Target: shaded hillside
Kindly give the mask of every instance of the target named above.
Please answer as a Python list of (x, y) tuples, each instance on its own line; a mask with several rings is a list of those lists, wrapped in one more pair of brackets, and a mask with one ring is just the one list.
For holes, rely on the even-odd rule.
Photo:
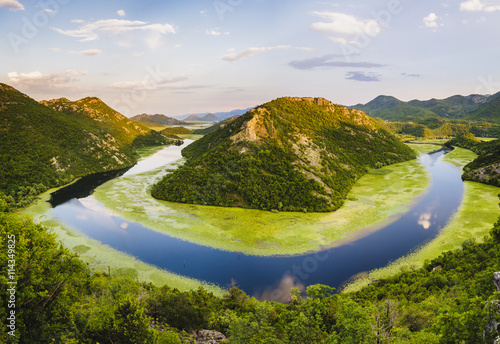
[(185, 125), (186, 122), (160, 114), (151, 115), (147, 114), (140, 114), (142, 115), (137, 115), (129, 119), (142, 124), (148, 127), (152, 127), (160, 125), (166, 126), (173, 125)]
[(473, 161), (466, 165), (463, 170), (462, 179), (488, 184), (500, 187), (500, 140), (496, 140), (488, 142), (481, 142), (471, 134), (466, 135), (461, 135), (449, 141), (444, 145), (449, 146), (455, 146), (468, 149), (478, 154), (478, 157)]
[(320, 98), (279, 98), (256, 108), (190, 145), (182, 153), (188, 160), (184, 166), (166, 177), (152, 188), (153, 197), (170, 201), (223, 206), (233, 206), (269, 210), (296, 211), (331, 211), (340, 207), (354, 182), (370, 169), (415, 158), (414, 152), (385, 130), (375, 121), (360, 111), (349, 109)]
[[(8, 200), (17, 202), (19, 207), (25, 205), (22, 200), (28, 200), (48, 188), (66, 183), (77, 177), (92, 173), (120, 169), (135, 164), (136, 158), (133, 142), (138, 138), (149, 139), (149, 130), (129, 120), (112, 110), (96, 98), (87, 98), (77, 102), (73, 102), (63, 99), (39, 103), (24, 94), (5, 84), (0, 84), (0, 162), (0, 192), (12, 197)], [(152, 140), (159, 143), (167, 142), (163, 137), (157, 137)]]
[(486, 115), (486, 113), (492, 113), (488, 110), (481, 111), (482, 108), (489, 109), (489, 103), (498, 98), (499, 94), (490, 97), (479, 95), (462, 96), (458, 95), (443, 99), (433, 99), (425, 101), (415, 100), (407, 102), (401, 101), (396, 98), (388, 96), (379, 96), (373, 100), (366, 104), (359, 104), (352, 107), (363, 111), (373, 117), (378, 117), (386, 120), (423, 123), (434, 118), (455, 119), (472, 119), (480, 121), (498, 121), (498, 115)]

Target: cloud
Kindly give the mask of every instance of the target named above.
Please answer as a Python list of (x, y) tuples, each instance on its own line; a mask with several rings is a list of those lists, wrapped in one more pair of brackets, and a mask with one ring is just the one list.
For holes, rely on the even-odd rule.
[(231, 34), (229, 32), (225, 32), (225, 33), (220, 32), (218, 28), (214, 28), (216, 29), (206, 29), (205, 32), (208, 35), (215, 36), (219, 36), (223, 34), (223, 35), (227, 35)]
[(335, 58), (344, 57), (340, 55), (335, 55), (331, 54), (320, 57), (302, 60), (296, 60), (289, 63), (290, 66), (296, 69), (303, 70), (325, 69), (346, 67), (353, 68), (369, 68), (384, 67), (385, 65), (375, 63), (367, 62), (351, 62), (334, 60)]
[(414, 78), (418, 78), (422, 75), (418, 74), (415, 74), (401, 73), (402, 76)]
[(170, 88), (171, 84), (188, 80), (188, 76), (180, 75), (179, 76), (169, 77), (165, 77), (149, 78), (142, 80), (132, 81), (116, 82), (112, 84), (112, 88), (124, 90), (135, 90), (139, 89), (154, 90), (166, 88)]
[(423, 18), (423, 21), (426, 27), (431, 28), (436, 28), (441, 27), (444, 25), (442, 24), (438, 24), (437, 21), (440, 18), (434, 13), (430, 13), (429, 15)]
[(221, 57), (219, 58), (227, 61), (232, 62), (233, 62), (250, 57), (256, 54), (275, 50), (284, 49), (290, 49), (291, 47), (287, 45), (279, 45), (281, 46), (267, 47), (252, 47), (242, 52), (238, 53), (232, 53)]
[(431, 213), (421, 213), (419, 217), (418, 224), (422, 226), (426, 230), (430, 228), (433, 223), (432, 220), (433, 214)]
[(126, 12), (123, 10), (118, 10), (117, 12), (118, 16), (122, 17), (126, 16)]
[(378, 35), (381, 31), (381, 28), (376, 19), (359, 19), (352, 15), (335, 12), (323, 11), (325, 12), (313, 12), (312, 14), (328, 20), (327, 22), (317, 22), (312, 24), (311, 29), (317, 32), (330, 33), (334, 33), (346, 35), (366, 34), (373, 37)]
[(148, 24), (147, 22), (139, 21), (133, 21), (118, 19), (107, 19), (93, 22), (89, 22), (81, 20), (72, 20), (73, 23), (81, 24), (79, 28), (75, 30), (65, 30), (58, 28), (52, 28), (57, 32), (64, 35), (72, 37), (79, 38), (81, 42), (91, 41), (99, 39), (102, 34), (119, 35), (123, 35), (134, 32), (145, 32), (149, 35), (144, 40), (147, 45), (152, 49), (156, 48), (162, 36), (168, 34), (173, 34), (177, 33), (177, 29), (173, 26), (169, 24)]
[(37, 71), (26, 73), (11, 72), (7, 74), (9, 79), (9, 83), (16, 87), (24, 89), (41, 89), (54, 88), (59, 89), (66, 88), (69, 84), (80, 80), (80, 77), (89, 74), (85, 71), (68, 70), (62, 73), (53, 73), (47, 74)]
[(103, 52), (101, 50), (97, 49), (86, 49), (88, 50), (74, 51), (69, 51), (68, 54), (77, 54), (85, 56), (94, 56), (99, 55)]
[(16, 0), (0, 0), (0, 8), (7, 8), (12, 11), (23, 10), (25, 10), (24, 6), (18, 1)]
[(349, 72), (348, 72), (345, 78), (347, 80), (364, 81), (362, 82), (380, 81), (380, 76), (379, 74), (360, 72), (362, 71), (351, 71)]
[(469, 1), (462, 2), (460, 5), (460, 9), (461, 11), (492, 12), (499, 11), (500, 9), (500, 1), (498, 0), (467, 0)]

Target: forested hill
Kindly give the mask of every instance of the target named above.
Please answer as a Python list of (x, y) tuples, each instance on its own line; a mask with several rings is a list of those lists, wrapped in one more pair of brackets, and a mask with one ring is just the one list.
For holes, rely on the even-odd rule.
[(149, 127), (156, 127), (159, 125), (186, 125), (187, 123), (183, 121), (160, 114), (151, 115), (149, 114), (141, 114), (135, 116), (129, 119), (142, 124)]
[(468, 149), (478, 154), (478, 157), (464, 167), (463, 172), (462, 179), (488, 184), (500, 187), (500, 141), (499, 139), (487, 142), (481, 142), (473, 135), (469, 133), (469, 134), (460, 135), (447, 142), (445, 145), (450, 146), (456, 146)]
[[(420, 122), (423, 120), (432, 118), (451, 119), (469, 119), (479, 121), (496, 122), (500, 122), (497, 106), (500, 96), (500, 92), (492, 96), (475, 95), (463, 96), (458, 95), (443, 99), (433, 99), (424, 101), (414, 100), (407, 102), (402, 101), (390, 96), (379, 96), (366, 104), (358, 104), (352, 107), (362, 111), (373, 117), (378, 117), (387, 120), (409, 122), (407, 121)], [(491, 110), (496, 108), (496, 112)]]
[(188, 146), (182, 153), (188, 160), (185, 165), (165, 178), (153, 187), (152, 193), (154, 197), (170, 201), (223, 206), (231, 206), (279, 211), (331, 211), (340, 207), (355, 181), (370, 169), (415, 158), (415, 153), (363, 112), (334, 104), (322, 98), (287, 98), (277, 99), (256, 108)]
[(39, 103), (8, 85), (0, 84), (0, 194), (5, 193), (11, 205), (24, 206), (37, 194), (48, 188), (66, 183), (77, 177), (92, 173), (119, 169), (130, 166), (136, 162), (134, 144), (138, 141), (148, 144), (163, 144), (168, 141), (162, 136), (138, 124), (131, 121), (108, 107), (96, 98), (86, 98), (74, 103), (63, 99)]

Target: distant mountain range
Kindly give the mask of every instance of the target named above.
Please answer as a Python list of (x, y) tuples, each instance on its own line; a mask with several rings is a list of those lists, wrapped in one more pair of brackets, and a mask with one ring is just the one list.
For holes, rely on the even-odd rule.
[(169, 126), (172, 125), (186, 125), (186, 122), (160, 114), (156, 114), (152, 115), (148, 114), (141, 114), (135, 116), (129, 119), (142, 124), (148, 127), (157, 127), (159, 123), (159, 125)]
[(402, 101), (394, 97), (382, 95), (377, 97), (373, 100), (366, 104), (358, 104), (351, 107), (363, 111), (372, 117), (378, 117), (385, 120), (406, 122), (411, 121), (419, 122), (423, 119), (437, 118), (467, 120), (486, 121), (500, 123), (500, 92), (490, 96), (476, 95), (462, 96), (458, 95), (443, 99), (433, 99), (425, 101), (415, 100), (407, 102)]
[(109, 107), (98, 98), (90, 97), (73, 102), (64, 98), (47, 101), (38, 102), (8, 85), (0, 83), (0, 195), (5, 194), (9, 199), (9, 203), (16, 202), (20, 206), (25, 206), (23, 202), (48, 188), (68, 183), (78, 177), (93, 173), (121, 169), (132, 165), (138, 160), (135, 149), (138, 145), (165, 144), (169, 141), (163, 136), (127, 118)]
[(180, 119), (186, 121), (209, 122), (218, 122), (223, 121), (229, 118), (242, 115), (252, 109), (252, 108), (234, 110), (227, 112), (205, 113), (193, 114), (189, 115), (179, 116)]
[(392, 134), (382, 128), (379, 123), (360, 111), (334, 104), (322, 98), (278, 98), (262, 105), (231, 121), (227, 121), (215, 130), (185, 148), (182, 152), (188, 162), (166, 177), (152, 188), (152, 195), (157, 198), (170, 201), (195, 204), (249, 208), (278, 211), (333, 211), (341, 206), (355, 181), (370, 169), (415, 158), (415, 153)]

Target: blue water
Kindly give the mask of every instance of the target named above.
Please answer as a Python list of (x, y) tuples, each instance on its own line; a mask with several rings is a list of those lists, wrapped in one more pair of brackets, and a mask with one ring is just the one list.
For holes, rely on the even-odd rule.
[[(345, 282), (358, 273), (385, 266), (390, 262), (407, 254), (419, 246), (433, 239), (455, 213), (463, 198), (463, 186), (460, 169), (441, 160), (445, 152), (440, 151), (422, 156), (420, 160), (430, 173), (432, 177), (431, 185), (425, 194), (411, 210), (389, 225), (353, 242), (320, 252), (298, 256), (274, 257), (264, 257), (250, 256), (234, 252), (226, 252), (186, 242), (151, 230), (138, 223), (130, 222), (116, 216), (90, 197), (83, 199), (74, 198), (55, 207), (52, 211), (57, 218), (69, 224), (88, 236), (114, 248), (134, 256), (143, 261), (178, 274), (203, 280), (223, 286), (235, 285), (250, 295), (263, 299), (286, 301), (289, 289), (293, 286), (304, 287), (319, 283), (338, 288)], [(93, 204), (90, 208), (83, 204)]]

